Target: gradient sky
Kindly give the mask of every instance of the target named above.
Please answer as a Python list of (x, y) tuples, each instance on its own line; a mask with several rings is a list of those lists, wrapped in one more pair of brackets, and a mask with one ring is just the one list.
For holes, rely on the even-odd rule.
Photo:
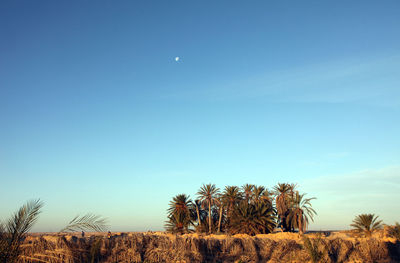
[(227, 185), (260, 184), (270, 187), (279, 182), (298, 182), (300, 190), (318, 198), (313, 204), (319, 215), (310, 229), (346, 229), (357, 213), (376, 213), (388, 224), (400, 221), (400, 61), (400, 1), (193, 1), (13, 1), (0, 1), (0, 219), (5, 219), (25, 201), (40, 197), (46, 204), (34, 231), (57, 231), (77, 214), (91, 212), (108, 217), (112, 230), (135, 231), (163, 229), (168, 203), (175, 194), (186, 193), (193, 197), (201, 184), (211, 182), (222, 188)]

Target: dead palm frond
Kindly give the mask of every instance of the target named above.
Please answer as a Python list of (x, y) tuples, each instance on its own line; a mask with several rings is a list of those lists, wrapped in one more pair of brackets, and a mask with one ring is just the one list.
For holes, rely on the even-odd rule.
[(88, 213), (88, 214), (81, 216), (78, 215), (71, 220), (68, 224), (68, 225), (63, 228), (58, 232), (66, 232), (85, 231), (92, 231), (101, 232), (105, 231), (108, 227), (107, 223), (107, 219), (101, 217), (101, 216)]

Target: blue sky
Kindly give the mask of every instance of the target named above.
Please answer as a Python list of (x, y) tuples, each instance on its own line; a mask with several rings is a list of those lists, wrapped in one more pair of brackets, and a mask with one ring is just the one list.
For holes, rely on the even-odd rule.
[(109, 218), (111, 229), (124, 231), (159, 230), (163, 228), (168, 202), (175, 194), (186, 193), (193, 196), (202, 184), (211, 182), (222, 188), (226, 185), (261, 184), (270, 188), (278, 182), (298, 182), (302, 191), (317, 197), (314, 206), (318, 213), (312, 229), (343, 229), (359, 213), (376, 213), (389, 225), (400, 220), (400, 174), (400, 1), (394, 1), (217, 1), (0, 1), (0, 218), (5, 218), (29, 198), (42, 198), (46, 204), (35, 231), (56, 231), (76, 214), (92, 212)]

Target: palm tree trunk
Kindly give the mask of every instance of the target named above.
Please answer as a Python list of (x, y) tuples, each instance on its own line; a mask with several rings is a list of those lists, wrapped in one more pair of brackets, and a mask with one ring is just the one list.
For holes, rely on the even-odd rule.
[(304, 228), (302, 222), (302, 218), (299, 218), (298, 226), (299, 228), (299, 234), (302, 235), (304, 234)]
[(218, 229), (218, 233), (220, 233), (220, 230), (222, 218), (223, 207), (221, 203), (220, 207), (219, 216)]
[(198, 227), (200, 226), (201, 220), (200, 222), (200, 217), (199, 208), (197, 204), (196, 205), (196, 211), (198, 219)]
[(211, 201), (208, 202), (209, 214), (209, 233), (210, 235), (212, 231), (211, 218)]
[(305, 231), (305, 221), (304, 216), (302, 211), (301, 211), (299, 219), (299, 229), (300, 235), (303, 235)]

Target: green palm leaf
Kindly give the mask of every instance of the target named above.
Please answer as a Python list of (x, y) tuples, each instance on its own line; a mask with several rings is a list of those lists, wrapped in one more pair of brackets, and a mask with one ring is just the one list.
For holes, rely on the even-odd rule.
[(81, 216), (76, 216), (68, 223), (69, 224), (59, 231), (60, 232), (66, 232), (85, 231), (90, 231), (101, 232), (106, 230), (108, 226), (107, 223), (107, 219), (101, 217), (101, 216), (88, 213), (88, 214)]

